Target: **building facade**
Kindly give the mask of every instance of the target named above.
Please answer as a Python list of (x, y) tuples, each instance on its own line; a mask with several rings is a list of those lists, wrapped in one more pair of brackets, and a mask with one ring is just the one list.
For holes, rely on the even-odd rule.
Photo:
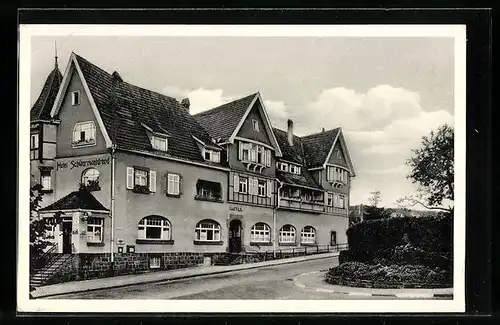
[(208, 254), (228, 252), (232, 253), (266, 251), (305, 246), (334, 245), (347, 242), (348, 212), (351, 177), (355, 175), (341, 128), (301, 137), (293, 134), (293, 122), (289, 121), (287, 130), (273, 129), (260, 94), (256, 93), (195, 115), (189, 113), (189, 99), (181, 101), (125, 82), (117, 72), (109, 73), (73, 52), (64, 74), (57, 78), (57, 65), (47, 80), (51, 86), (41, 92), (50, 92), (52, 100), (45, 103), (45, 115), (42, 122), (33, 118), (37, 103), (32, 110), (32, 132), (40, 129), (38, 144), (43, 154), (32, 158), (32, 171), (44, 171), (42, 183), (51, 185), (46, 194), (40, 214), (47, 217), (58, 215), (61, 221), (55, 226), (51, 235), (60, 253), (159, 253), (190, 252)]

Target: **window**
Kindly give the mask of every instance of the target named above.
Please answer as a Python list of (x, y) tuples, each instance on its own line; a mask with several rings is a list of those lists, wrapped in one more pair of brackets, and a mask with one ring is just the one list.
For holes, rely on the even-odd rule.
[(270, 167), (271, 165), (271, 150), (264, 147), (264, 146), (252, 143), (239, 142), (239, 148), (238, 159), (245, 162), (252, 162), (256, 163)]
[(312, 196), (310, 192), (305, 192), (304, 195), (304, 199), (306, 202), (310, 202), (312, 198)]
[(168, 173), (167, 178), (167, 194), (174, 195), (180, 195), (180, 175), (176, 174)]
[(295, 243), (296, 241), (296, 232), (295, 228), (291, 225), (283, 225), (279, 231), (279, 243)]
[(151, 256), (149, 260), (149, 264), (150, 268), (156, 269), (161, 267), (161, 257), (159, 256)]
[(52, 190), (51, 185), (51, 171), (49, 170), (41, 170), (40, 179), (41, 177), (40, 182), (43, 188), (41, 189), (44, 191), (48, 191)]
[(345, 199), (344, 195), (339, 195), (339, 207), (343, 209), (345, 206)]
[(336, 157), (339, 159), (343, 158), (342, 157), (341, 153), (339, 149), (336, 149)]
[(301, 243), (304, 244), (315, 244), (315, 229), (311, 226), (307, 226), (303, 228), (301, 232)]
[(250, 159), (250, 148), (249, 144), (243, 143), (240, 142), (240, 143), (242, 147), (242, 160), (245, 161), (249, 161)]
[(90, 217), (87, 221), (87, 242), (91, 242), (94, 243), (99, 242), (103, 242), (103, 229), (104, 219), (100, 218), (94, 218)]
[(239, 180), (239, 192), (245, 194), (248, 192), (248, 179), (243, 177), (240, 177)]
[(197, 187), (197, 194), (195, 198), (198, 199), (206, 200), (219, 201), (221, 200), (221, 187), (220, 183), (210, 181), (202, 180), (198, 180), (196, 187)]
[(333, 195), (333, 206), (338, 208), (342, 208), (342, 210), (345, 206), (345, 196), (341, 194), (335, 193)]
[(338, 182), (347, 183), (348, 179), (348, 171), (341, 168), (331, 166), (327, 166), (327, 180), (331, 182)]
[(266, 182), (264, 181), (259, 180), (258, 183), (258, 195), (261, 196), (266, 196)]
[(144, 186), (148, 186), (148, 171), (139, 169), (135, 169), (134, 172), (134, 183), (135, 185)]
[(271, 233), (270, 228), (267, 224), (263, 223), (257, 223), (251, 228), (250, 241), (259, 243), (260, 242), (270, 242), (271, 240), (270, 231)]
[(95, 144), (95, 140), (96, 130), (95, 125), (93, 121), (83, 122), (75, 124), (73, 132), (73, 143), (72, 141), (73, 146), (91, 145)]
[(78, 91), (73, 91), (72, 94), (72, 104), (73, 106), (81, 104), (80, 103), (80, 92)]
[(214, 162), (219, 163), (220, 161), (220, 152), (213, 150), (204, 149), (204, 158), (205, 160)]
[(254, 120), (253, 118), (252, 123), (253, 132), (254, 131), (259, 132), (259, 124), (258, 120)]
[(159, 150), (162, 151), (167, 151), (168, 146), (167, 143), (167, 139), (162, 137), (156, 136), (152, 136), (152, 145), (153, 149)]
[(265, 160), (264, 147), (260, 146), (257, 146), (257, 162), (261, 164), (265, 164)]
[(81, 183), (88, 189), (91, 190), (98, 190), (100, 189), (99, 184), (99, 175), (100, 175), (98, 170), (94, 168), (89, 168), (82, 173), (82, 179)]
[(332, 193), (328, 193), (327, 196), (327, 205), (329, 206), (333, 206), (333, 195)]
[(220, 226), (217, 222), (210, 220), (203, 220), (196, 225), (195, 234), (195, 240), (199, 241), (203, 241), (214, 242), (221, 241), (220, 232)]
[(31, 160), (38, 159), (39, 157), (39, 134), (31, 134), (30, 141), (30, 158)]
[(166, 218), (159, 216), (149, 216), (140, 220), (138, 226), (138, 239), (164, 240), (171, 240), (171, 227), (170, 223)]
[(152, 193), (156, 192), (156, 172), (142, 167), (127, 167), (127, 179), (126, 183), (127, 185), (127, 189), (131, 189), (135, 192), (144, 193)]
[(288, 171), (288, 164), (286, 163), (280, 163), (280, 167), (279, 169), (286, 172)]

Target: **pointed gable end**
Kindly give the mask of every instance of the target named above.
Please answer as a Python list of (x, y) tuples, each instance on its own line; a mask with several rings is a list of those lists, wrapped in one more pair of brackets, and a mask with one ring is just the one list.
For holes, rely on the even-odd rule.
[(350, 172), (351, 176), (355, 177), (355, 172), (353, 164), (349, 154), (346, 142), (343, 133), (340, 127), (337, 135), (332, 145), (329, 153), (325, 162), (325, 166), (328, 163), (335, 164), (346, 167)]
[(88, 86), (87, 81), (79, 63), (79, 60), (85, 60), (78, 56), (73, 52), (72, 53), (68, 63), (58, 92), (56, 97), (50, 115), (52, 119), (57, 117), (66, 94), (72, 76), (75, 71), (78, 75), (82, 83), (85, 93), (85, 94), (89, 101), (96, 120), (97, 120), (100, 129), (105, 140), (106, 146), (108, 148), (112, 147), (112, 143), (107, 131), (100, 113), (95, 102), (93, 95)]
[(257, 118), (255, 118), (258, 122), (262, 121), (263, 126), (259, 124), (260, 131), (266, 135), (266, 139), (270, 142), (271, 146), (275, 149), (275, 155), (281, 158), (282, 154), (278, 141), (275, 136), (269, 117), (265, 108), (264, 103), (259, 92), (257, 92), (253, 100), (247, 108), (245, 113), (234, 130), (232, 134), (229, 139), (229, 142), (234, 143), (235, 138), (237, 137), (241, 130), (243, 126), (247, 124), (251, 127), (253, 123), (251, 113), (253, 112)]

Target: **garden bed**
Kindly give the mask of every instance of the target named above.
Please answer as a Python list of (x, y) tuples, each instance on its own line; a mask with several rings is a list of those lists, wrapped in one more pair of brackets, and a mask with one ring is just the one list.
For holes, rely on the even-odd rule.
[(325, 281), (331, 284), (356, 287), (379, 288), (392, 288), (396, 289), (405, 288), (444, 288), (453, 287), (451, 271), (435, 267), (420, 265), (400, 265), (366, 264), (358, 262), (347, 262), (328, 270)]

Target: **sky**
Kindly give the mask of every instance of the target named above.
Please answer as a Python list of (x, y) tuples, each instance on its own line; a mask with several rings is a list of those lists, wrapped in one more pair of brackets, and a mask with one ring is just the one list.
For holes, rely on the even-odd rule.
[(369, 37), (196, 37), (75, 36), (35, 36), (31, 43), (31, 105), (35, 102), (46, 78), (54, 66), (55, 42), (57, 46), (59, 66), (63, 74), (72, 51), (109, 72), (118, 71), (125, 81), (179, 99), (189, 97), (193, 114), (259, 91), (274, 126), (285, 130), (287, 118), (293, 120), (295, 134), (299, 136), (337, 127), (342, 128), (356, 172), (351, 191), (351, 205), (366, 203), (371, 191), (381, 191), (381, 206), (394, 207), (396, 199), (415, 192), (416, 188), (405, 176), (410, 172), (405, 162), (411, 155), (411, 149), (419, 148), (421, 137), (445, 123), (454, 124), (454, 40), (450, 37)]

